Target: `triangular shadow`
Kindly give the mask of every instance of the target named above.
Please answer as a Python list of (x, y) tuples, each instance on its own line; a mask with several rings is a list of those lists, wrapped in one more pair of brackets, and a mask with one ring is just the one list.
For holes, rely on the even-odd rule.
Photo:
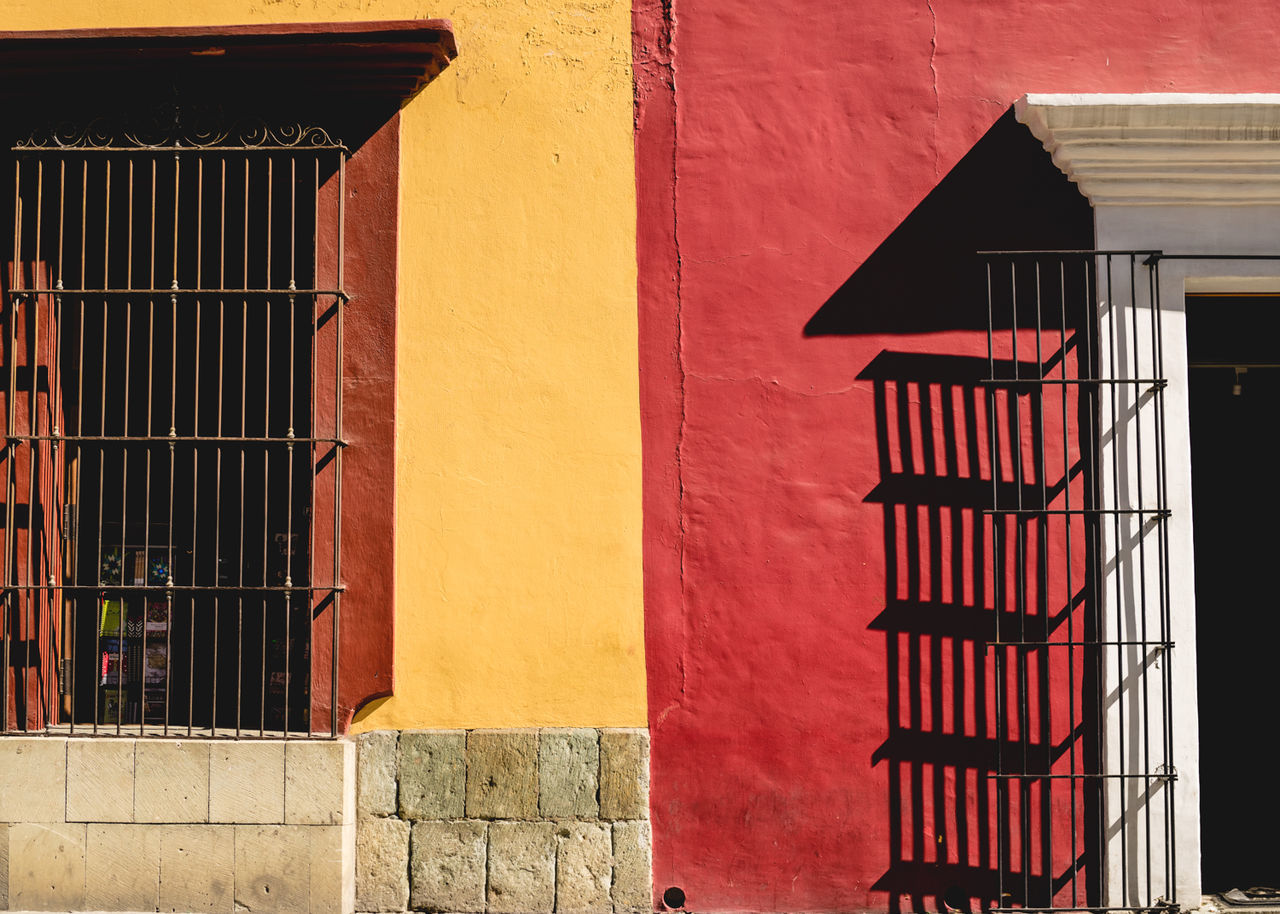
[(1093, 218), (1088, 201), (1052, 162), (1048, 154), (1027, 128), (1017, 122), (1010, 108), (913, 211), (806, 323), (805, 336), (850, 335), (884, 333), (901, 334), (987, 328), (986, 272), (979, 250), (1076, 250), (1093, 248)]

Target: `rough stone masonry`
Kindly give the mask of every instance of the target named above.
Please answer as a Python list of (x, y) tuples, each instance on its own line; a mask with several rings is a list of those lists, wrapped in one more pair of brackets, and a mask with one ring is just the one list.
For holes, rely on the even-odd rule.
[(590, 912), (646, 912), (652, 910), (650, 833), (648, 803), (649, 735), (644, 729), (505, 729), (485, 730), (376, 731), (358, 737), (356, 865), (356, 909), (360, 912), (430, 911), (463, 914), (586, 914)]

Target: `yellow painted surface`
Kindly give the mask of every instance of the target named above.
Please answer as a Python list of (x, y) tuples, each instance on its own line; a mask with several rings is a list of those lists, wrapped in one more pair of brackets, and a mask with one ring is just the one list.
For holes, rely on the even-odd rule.
[(404, 110), (402, 145), (398, 429), (396, 696), (362, 712), (355, 729), (556, 725), (643, 726), (646, 722), (641, 579), (641, 471), (639, 434), (629, 2), (623, 0), (316, 0), (0, 0), (0, 29), (36, 29), (426, 18), (453, 19), (460, 58)]

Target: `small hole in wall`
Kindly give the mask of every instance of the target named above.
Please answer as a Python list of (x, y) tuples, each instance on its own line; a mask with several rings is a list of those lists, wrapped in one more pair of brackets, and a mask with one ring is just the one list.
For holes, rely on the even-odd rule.
[(663, 902), (665, 907), (669, 910), (673, 910), (682, 909), (686, 902), (686, 896), (684, 891), (680, 887), (672, 886), (666, 889), (663, 894)]
[(958, 887), (953, 885), (946, 890), (941, 899), (948, 912), (968, 912), (971, 910), (968, 896), (963, 890)]

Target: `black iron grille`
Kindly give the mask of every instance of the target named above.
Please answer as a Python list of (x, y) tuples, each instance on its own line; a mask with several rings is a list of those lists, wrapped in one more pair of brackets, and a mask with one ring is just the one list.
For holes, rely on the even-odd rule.
[(219, 112), (170, 109), (141, 121), (95, 121), (83, 127), (40, 131), (13, 144), (8, 195), (12, 215), (3, 300), (4, 372), (0, 377), (6, 435), (0, 482), (4, 489), (3, 731), (222, 736), (335, 734), (340, 599), (344, 147), (321, 129), (266, 120), (228, 122)]
[(998, 888), (998, 908), (1122, 910), (1176, 905), (1173, 742), (1164, 366), (1157, 254), (1150, 252), (1005, 252), (988, 255), (988, 404), (994, 628), (988, 651), (994, 666)]

